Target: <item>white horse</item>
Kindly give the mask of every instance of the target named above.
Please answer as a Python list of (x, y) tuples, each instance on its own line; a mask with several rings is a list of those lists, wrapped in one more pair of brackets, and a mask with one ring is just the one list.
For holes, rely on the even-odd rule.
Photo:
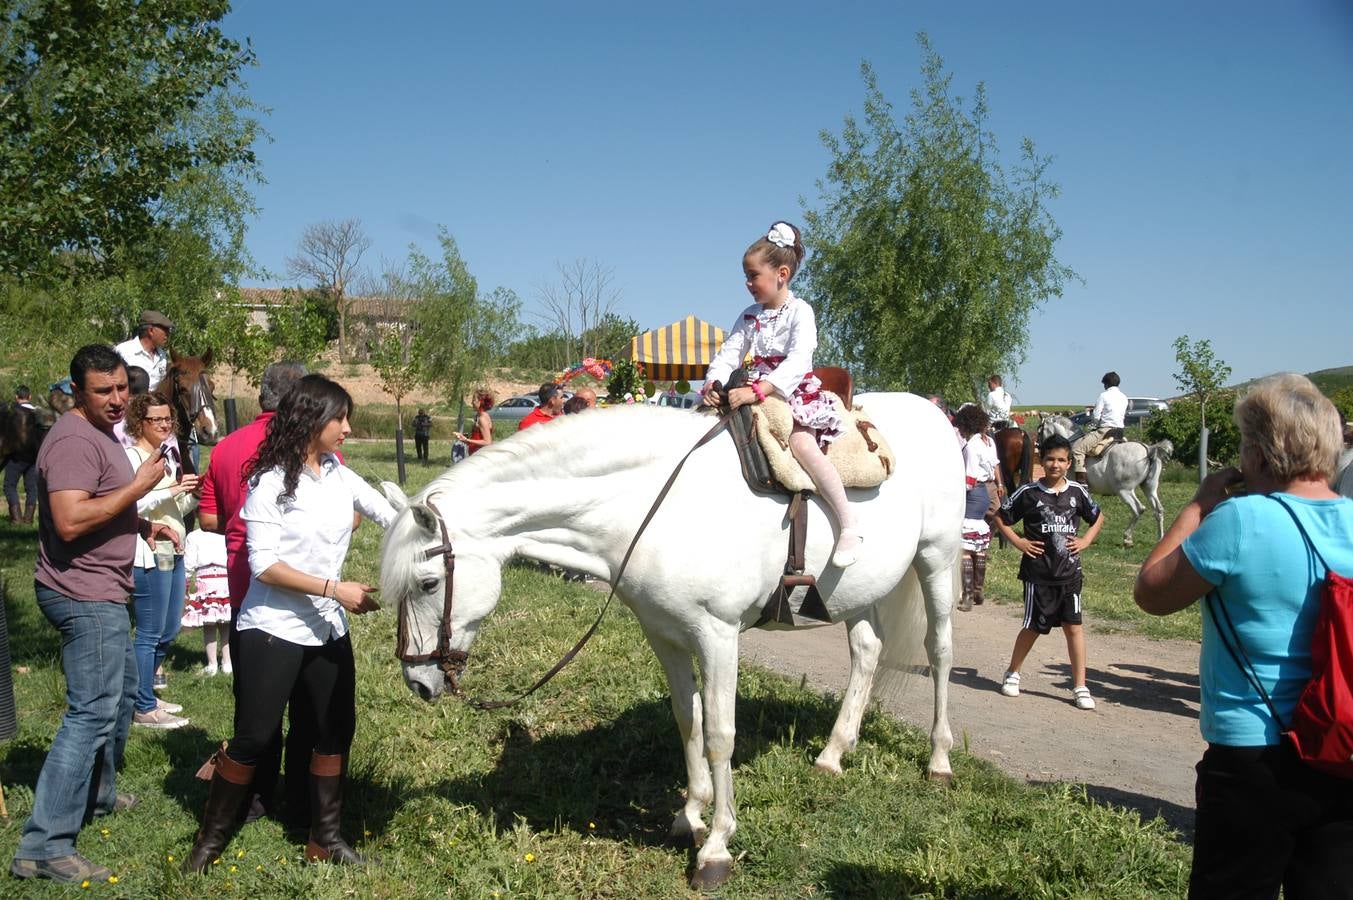
[[(585, 413), (535, 427), (491, 445), (437, 478), (410, 501), (388, 482), (385, 491), (400, 512), (383, 541), (381, 587), (386, 602), (400, 602), (399, 648), (406, 684), (427, 700), (456, 685), (482, 622), (500, 600), (502, 565), (517, 555), (614, 581), (625, 552), (656, 496), (679, 460), (716, 421), (708, 416), (638, 405)], [(691, 456), (633, 552), (616, 593), (633, 612), (666, 672), (687, 766), (688, 796), (671, 829), (673, 837), (690, 837), (699, 848), (692, 886), (708, 889), (726, 880), (733, 862), (727, 845), (736, 830), (731, 767), (740, 632), (754, 624), (784, 569), (788, 526), (785, 500), (751, 493), (743, 480), (732, 441), (723, 433)], [(904, 670), (919, 646), (921, 599), (928, 623), (924, 639), (935, 687), (929, 774), (936, 779), (950, 779), (947, 685), (951, 663), (951, 608), (963, 502), (961, 461), (951, 427), (933, 404), (909, 394), (880, 394), (857, 398), (895, 451), (897, 472), (879, 488), (850, 492), (865, 539), (857, 564), (845, 570), (828, 565), (836, 535), (823, 503), (810, 505), (805, 559), (833, 621), (846, 621), (852, 669), (838, 718), (816, 767), (839, 774), (842, 755), (854, 748), (879, 663)], [(451, 589), (446, 589), (443, 542), (455, 549)], [(679, 557), (669, 550), (678, 542), (695, 548)], [(713, 803), (712, 827), (706, 831), (702, 812)], [(692, 656), (700, 662), (701, 681), (698, 691)]]
[[(1136, 494), (1136, 489), (1141, 486), (1153, 510), (1158, 528), (1158, 540), (1164, 536), (1164, 509), (1158, 495), (1161, 470), (1173, 453), (1173, 444), (1168, 439), (1150, 445), (1137, 441), (1117, 441), (1098, 457), (1087, 458), (1086, 474), (1089, 488), (1093, 493), (1118, 496), (1129, 508), (1131, 516), (1124, 533), (1123, 546), (1133, 546), (1133, 530), (1146, 507)], [(1072, 441), (1079, 436), (1070, 419), (1063, 416), (1046, 416), (1040, 423), (1038, 430), (1039, 442), (1054, 432)]]

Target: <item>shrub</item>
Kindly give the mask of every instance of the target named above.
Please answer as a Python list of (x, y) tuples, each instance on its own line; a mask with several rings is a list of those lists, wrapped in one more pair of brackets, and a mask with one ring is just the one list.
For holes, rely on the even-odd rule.
[(1353, 422), (1353, 386), (1343, 386), (1329, 393), (1329, 397), (1344, 418), (1345, 422)]
[[(1201, 420), (1199, 403), (1192, 399), (1180, 399), (1171, 403), (1168, 409), (1157, 412), (1146, 420), (1144, 429), (1147, 440), (1153, 442), (1167, 438), (1174, 444), (1174, 458), (1183, 461), (1196, 461), (1199, 449)], [(1236, 462), (1239, 451), (1239, 433), (1232, 419), (1235, 396), (1234, 391), (1225, 391), (1209, 399), (1207, 406), (1207, 417), (1209, 429), (1209, 458), (1227, 464)]]

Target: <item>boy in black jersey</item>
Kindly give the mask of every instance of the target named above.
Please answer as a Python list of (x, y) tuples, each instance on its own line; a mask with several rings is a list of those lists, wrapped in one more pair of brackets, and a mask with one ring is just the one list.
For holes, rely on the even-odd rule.
[[(1022, 552), (1019, 579), (1024, 582), (1025, 614), (1000, 691), (1011, 698), (1019, 695), (1020, 668), (1039, 635), (1048, 634), (1053, 626), (1060, 625), (1065, 633), (1073, 678), (1073, 700), (1079, 709), (1093, 709), (1095, 704), (1086, 685), (1086, 664), (1081, 609), (1082, 572), (1079, 555), (1093, 543), (1105, 521), (1100, 509), (1084, 486), (1066, 479), (1071, 457), (1070, 443), (1063, 437), (1051, 435), (1039, 447), (1044, 476), (1040, 480), (1027, 483), (1008, 496), (995, 521), (1006, 540)], [(1078, 519), (1090, 523), (1084, 537), (1077, 537)], [(1018, 535), (1012, 526), (1022, 520), (1024, 535)]]

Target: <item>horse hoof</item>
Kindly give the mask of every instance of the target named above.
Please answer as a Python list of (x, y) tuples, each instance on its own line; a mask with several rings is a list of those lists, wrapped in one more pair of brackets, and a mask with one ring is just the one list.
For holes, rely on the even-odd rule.
[(726, 859), (713, 861), (700, 865), (691, 877), (689, 884), (692, 889), (705, 891), (717, 888), (726, 882), (731, 875), (732, 859)]
[(690, 830), (673, 828), (668, 833), (668, 843), (679, 848), (693, 848), (698, 849), (703, 846), (709, 830), (705, 828)]
[(948, 787), (952, 785), (953, 776), (953, 772), (945, 772), (929, 771), (927, 774), (927, 779), (932, 782)]
[(818, 771), (834, 776), (838, 776), (842, 774), (842, 769), (839, 763), (831, 763), (818, 758), (813, 767)]

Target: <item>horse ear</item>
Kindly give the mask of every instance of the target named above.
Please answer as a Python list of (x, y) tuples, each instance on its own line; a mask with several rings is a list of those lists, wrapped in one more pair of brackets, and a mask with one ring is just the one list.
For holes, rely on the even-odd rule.
[(212, 365), (213, 355), (213, 351), (209, 347), (201, 357), (202, 364), (209, 369)]
[(400, 487), (396, 483), (388, 481), (381, 481), (381, 487), (382, 491), (389, 503), (398, 511), (405, 509), (409, 505), (407, 497)]
[(170, 347), (169, 354), (171, 363), (177, 363), (180, 358), (180, 354), (174, 349)]
[(416, 523), (425, 531), (429, 534), (435, 537), (438, 531), (436, 515), (430, 508), (421, 504), (410, 506)]

